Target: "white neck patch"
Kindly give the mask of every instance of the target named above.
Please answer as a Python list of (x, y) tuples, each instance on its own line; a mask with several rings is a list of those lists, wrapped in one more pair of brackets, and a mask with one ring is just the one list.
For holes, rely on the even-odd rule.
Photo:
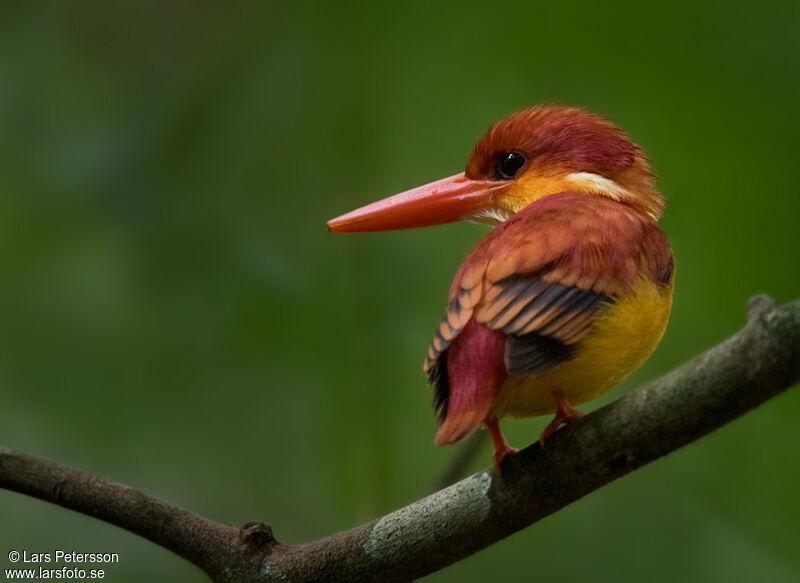
[(567, 175), (566, 180), (572, 183), (577, 187), (583, 189), (596, 193), (603, 194), (616, 201), (620, 201), (624, 198), (630, 198), (630, 193), (615, 181), (594, 173), (584, 172), (577, 172)]

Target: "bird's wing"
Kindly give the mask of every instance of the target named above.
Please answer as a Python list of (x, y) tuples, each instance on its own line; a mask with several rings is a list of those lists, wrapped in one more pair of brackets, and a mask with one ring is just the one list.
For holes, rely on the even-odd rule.
[(475, 315), (477, 321), (491, 329), (502, 330), (506, 335), (505, 368), (510, 373), (524, 375), (540, 373), (568, 359), (572, 353), (571, 347), (583, 338), (589, 330), (596, 314), (600, 308), (614, 300), (601, 290), (583, 289), (575, 285), (565, 285), (549, 280), (553, 274), (553, 269), (544, 269), (537, 272), (513, 274), (489, 285), (481, 307)]
[(630, 289), (639, 276), (666, 282), (671, 277), (672, 261), (666, 238), (657, 226), (635, 212), (617, 203), (576, 193), (562, 193), (547, 197), (518, 213), (484, 238), (462, 266), (451, 289), (448, 308), (429, 348), (425, 369), (435, 390), (435, 405), (440, 411), (440, 420), (460, 413), (449, 405), (459, 402), (478, 403), (488, 412), (494, 394), (469, 395), (455, 399), (452, 392), (461, 390), (450, 381), (445, 358), (448, 347), (472, 318), (487, 328), (506, 334), (504, 360), (505, 370), (511, 374), (528, 375), (540, 373), (570, 358), (574, 347), (589, 331), (600, 310)]
[(464, 262), (457, 273), (450, 291), (448, 305), (430, 344), (424, 366), (425, 372), (430, 373), (442, 354), (446, 351), (452, 341), (461, 331), (473, 316), (476, 305), (481, 299), (484, 287), (483, 281), (485, 266), (483, 260), (469, 261), (474, 257), (479, 259), (481, 247), (475, 249)]

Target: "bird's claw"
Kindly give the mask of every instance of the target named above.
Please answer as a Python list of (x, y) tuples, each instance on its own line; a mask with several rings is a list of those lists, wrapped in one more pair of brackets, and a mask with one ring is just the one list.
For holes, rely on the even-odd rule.
[(564, 394), (561, 390), (553, 390), (552, 395), (557, 405), (557, 410), (555, 416), (542, 432), (539, 439), (540, 446), (544, 448), (545, 440), (549, 438), (562, 424), (568, 424), (575, 420), (584, 416), (584, 413), (573, 408), (569, 403)]
[(494, 467), (496, 473), (500, 471), (500, 467), (504, 459), (511, 455), (518, 453), (520, 451), (516, 448), (506, 444), (506, 446), (502, 448), (496, 449), (493, 455)]

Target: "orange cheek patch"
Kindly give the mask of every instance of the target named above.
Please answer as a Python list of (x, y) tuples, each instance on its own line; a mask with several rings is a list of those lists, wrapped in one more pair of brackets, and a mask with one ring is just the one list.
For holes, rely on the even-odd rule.
[(565, 179), (569, 171), (560, 169), (551, 171), (532, 169), (518, 178), (498, 200), (499, 206), (514, 212), (518, 212), (533, 202), (547, 195), (575, 189), (575, 186)]

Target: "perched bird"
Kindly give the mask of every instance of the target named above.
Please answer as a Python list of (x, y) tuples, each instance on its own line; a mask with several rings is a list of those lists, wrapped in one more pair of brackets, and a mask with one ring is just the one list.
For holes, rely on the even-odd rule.
[(673, 260), (667, 238), (657, 224), (664, 210), (664, 200), (655, 189), (652, 172), (641, 149), (607, 119), (578, 108), (549, 105), (522, 110), (491, 126), (474, 147), (464, 172), (381, 200), (329, 221), (331, 233), (402, 229), (465, 219), (498, 225), (472, 250), (455, 275), (447, 308), (429, 348), (424, 367), (434, 391), (434, 405), (439, 415), (436, 445), (454, 444), (484, 424), (492, 432), (495, 467), (516, 450), (505, 441), (497, 422), (505, 416), (528, 417), (556, 413), (540, 438), (542, 444), (559, 426), (583, 415), (572, 407), (603, 394), (648, 359), (664, 333), (672, 304)]

